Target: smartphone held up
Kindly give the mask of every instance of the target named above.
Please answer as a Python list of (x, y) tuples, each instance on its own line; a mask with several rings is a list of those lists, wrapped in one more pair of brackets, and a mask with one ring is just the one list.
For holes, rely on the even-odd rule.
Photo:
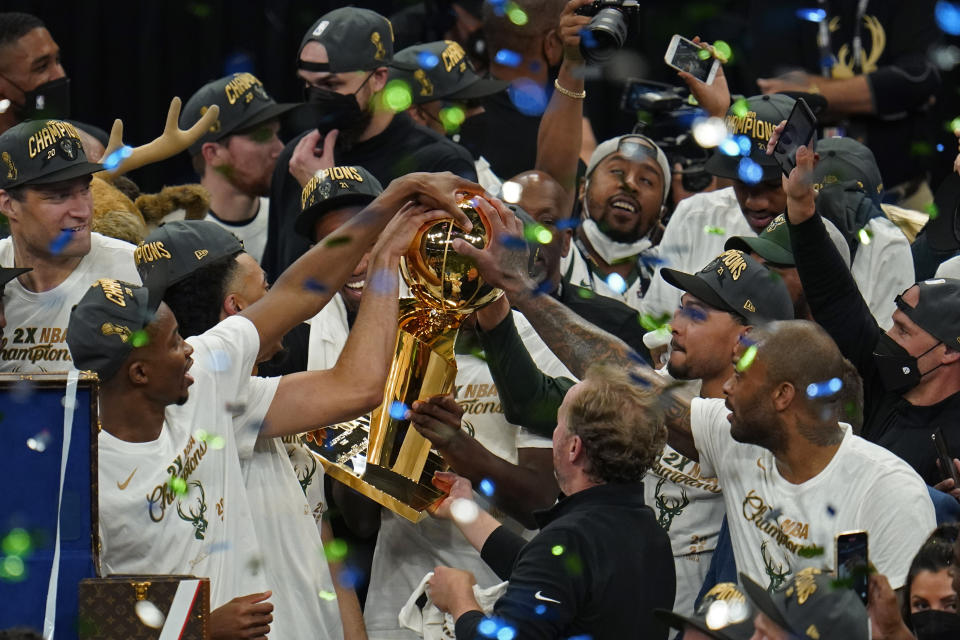
[(720, 66), (719, 60), (710, 54), (708, 50), (693, 42), (678, 35), (674, 35), (670, 42), (664, 58), (667, 65), (679, 71), (687, 72), (697, 79), (707, 84), (711, 84)]

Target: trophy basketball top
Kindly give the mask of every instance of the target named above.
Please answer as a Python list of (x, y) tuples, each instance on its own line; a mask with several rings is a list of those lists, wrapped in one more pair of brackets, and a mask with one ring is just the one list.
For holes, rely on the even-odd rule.
[(437, 311), (464, 316), (498, 298), (503, 292), (484, 282), (473, 260), (456, 252), (452, 246), (453, 239), (460, 238), (481, 250), (490, 240), (489, 225), (485, 215), (472, 205), (472, 198), (462, 200), (457, 204), (474, 225), (468, 234), (451, 219), (429, 223), (419, 230), (405, 256), (400, 260), (401, 273), (413, 296), (421, 303)]

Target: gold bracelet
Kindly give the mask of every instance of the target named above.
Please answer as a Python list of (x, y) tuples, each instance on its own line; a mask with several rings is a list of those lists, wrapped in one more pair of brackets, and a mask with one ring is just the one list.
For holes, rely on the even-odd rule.
[(563, 95), (573, 99), (585, 99), (586, 95), (586, 91), (582, 90), (578, 92), (571, 91), (561, 86), (559, 82), (559, 79), (555, 79), (554, 84), (555, 89)]

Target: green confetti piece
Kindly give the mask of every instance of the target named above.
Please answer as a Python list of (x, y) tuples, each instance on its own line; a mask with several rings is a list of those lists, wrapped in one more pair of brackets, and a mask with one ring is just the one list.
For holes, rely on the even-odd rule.
[(863, 245), (870, 245), (872, 238), (872, 234), (867, 228), (863, 228), (858, 231), (858, 237), (860, 241)]
[(820, 556), (824, 554), (824, 548), (816, 545), (812, 545), (807, 547), (802, 547), (796, 552), (802, 557), (807, 558), (811, 558)]
[(749, 104), (745, 98), (740, 98), (734, 102), (731, 108), (733, 114), (738, 117), (745, 117), (749, 110)]
[(459, 130), (466, 117), (464, 110), (458, 106), (451, 106), (440, 110), (439, 117), (447, 133), (454, 133)]
[(757, 352), (757, 345), (750, 345), (743, 353), (737, 363), (736, 368), (737, 372), (742, 372), (748, 369), (754, 362)]
[(705, 49), (700, 49), (697, 53), (698, 57), (702, 60), (706, 60), (710, 58), (711, 54), (709, 50)]
[(325, 590), (318, 591), (318, 596), (322, 599), (328, 601), (332, 601), (336, 600), (336, 594), (333, 592)]
[(928, 215), (931, 220), (936, 219), (939, 214), (938, 206), (932, 202), (926, 206), (924, 210)]
[(132, 333), (130, 340), (133, 347), (138, 348), (146, 346), (149, 344), (149, 335), (147, 331), (142, 329)]
[(326, 239), (323, 246), (330, 247), (334, 247), (343, 245), (349, 243), (351, 240), (351, 238), (342, 236), (337, 236)]
[(187, 489), (186, 481), (182, 478), (175, 476), (171, 476), (168, 481), (168, 485), (172, 492), (177, 495), (186, 495)]
[(713, 45), (715, 57), (722, 63), (725, 64), (729, 62), (732, 58), (732, 49), (730, 45), (724, 41), (718, 40)]
[(957, 132), (960, 128), (960, 117), (957, 117), (947, 123), (946, 126), (947, 130), (952, 133)]
[(12, 555), (4, 558), (0, 565), (0, 578), (13, 582), (19, 582), (26, 578), (26, 570), (23, 560), (18, 556)]
[(650, 331), (657, 331), (668, 327), (668, 323), (671, 318), (671, 314), (663, 314), (659, 316), (655, 316), (648, 314), (643, 314), (639, 316), (639, 321), (642, 327)]
[(523, 26), (528, 23), (529, 19), (526, 13), (517, 5), (511, 2), (507, 4), (506, 14), (511, 23), (518, 26)]
[(347, 541), (337, 538), (324, 545), (324, 552), (329, 563), (330, 562), (339, 561), (346, 557), (348, 549)]
[(221, 436), (217, 435), (209, 439), (208, 443), (211, 449), (217, 450), (222, 449), (225, 445), (225, 439)]
[(584, 288), (578, 288), (576, 291), (579, 296), (584, 299), (589, 299), (594, 298), (596, 294), (592, 290)]
[(559, 556), (563, 554), (564, 552), (564, 547), (561, 545), (554, 545), (551, 549), (551, 553), (555, 556)]
[(551, 231), (545, 227), (539, 224), (534, 224), (532, 225), (526, 225), (524, 229), (524, 237), (530, 242), (537, 242), (541, 244), (548, 244), (553, 240), (553, 235)]
[(388, 82), (383, 92), (383, 103), (394, 112), (400, 112), (409, 108), (412, 103), (412, 94), (409, 86), (404, 80), (398, 79), (394, 79)]
[(704, 232), (708, 234), (721, 235), (725, 235), (726, 233), (725, 229), (721, 227), (710, 225), (706, 225), (704, 228)]
[(21, 528), (13, 528), (4, 538), (0, 546), (5, 554), (17, 556), (24, 556), (31, 550), (32, 546), (30, 536), (27, 531)]

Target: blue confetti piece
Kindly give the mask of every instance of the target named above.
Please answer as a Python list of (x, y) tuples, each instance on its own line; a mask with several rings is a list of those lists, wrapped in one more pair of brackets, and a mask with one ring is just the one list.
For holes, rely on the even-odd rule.
[(960, 8), (955, 3), (944, 0), (939, 0), (935, 6), (935, 16), (937, 23), (941, 30), (950, 35), (960, 35)]
[(508, 95), (511, 101), (518, 110), (525, 115), (534, 116), (539, 116), (545, 111), (548, 101), (548, 97), (544, 88), (537, 83), (527, 78), (521, 78), (512, 82), (507, 89)]
[(592, 49), (598, 47), (598, 41), (593, 32), (586, 28), (580, 30), (579, 35), (581, 39), (581, 46), (587, 49)]
[(836, 515), (836, 511), (834, 507), (831, 505), (827, 505), (827, 513), (832, 517)]
[(408, 408), (403, 402), (397, 401), (393, 401), (389, 408), (389, 415), (394, 419), (399, 420), (403, 420)]
[(609, 274), (605, 281), (609, 288), (616, 293), (621, 294), (626, 290), (627, 284), (624, 278), (619, 273), (614, 272)]
[(580, 218), (569, 218), (556, 222), (555, 227), (559, 230), (572, 229), (577, 227), (580, 223)]
[(745, 157), (740, 160), (738, 171), (738, 175), (741, 181), (747, 184), (757, 184), (762, 180), (763, 174), (763, 168), (749, 157)]
[(936, 146), (936, 150), (939, 152), (943, 152), (944, 148), (944, 146), (942, 143), (938, 143)]
[(498, 624), (494, 620), (490, 619), (485, 619), (477, 626), (478, 632), (487, 637), (494, 637), (498, 629)]
[(513, 640), (516, 636), (516, 632), (514, 628), (509, 626), (504, 625), (497, 632), (496, 636), (497, 640)]
[(653, 269), (658, 266), (666, 264), (665, 260), (655, 255), (647, 255), (641, 254), (638, 259), (638, 261), (640, 264), (648, 269)]
[(695, 322), (701, 322), (707, 320), (707, 314), (700, 309), (692, 307), (680, 307), (681, 315), (690, 319)]
[(327, 291), (327, 287), (322, 283), (312, 278), (307, 278), (304, 282), (304, 288), (309, 291), (317, 293), (323, 293)]
[(537, 615), (543, 615), (546, 611), (546, 606), (542, 604), (540, 604), (536, 606), (534, 610)]
[(339, 572), (338, 576), (342, 585), (347, 588), (355, 588), (362, 582), (363, 574), (358, 570), (349, 566), (347, 566)]
[(814, 383), (809, 384), (805, 392), (809, 398), (823, 398), (832, 396), (839, 392), (843, 385), (840, 379), (835, 377), (827, 381)]
[(71, 240), (74, 234), (75, 233), (64, 229), (55, 240), (52, 241), (49, 247), (50, 252), (54, 255), (59, 255), (64, 250)]
[(552, 292), (554, 288), (554, 284), (549, 279), (545, 279), (536, 286), (533, 290), (533, 295), (537, 295), (548, 294)]
[(422, 51), (417, 55), (418, 65), (423, 69), (432, 69), (439, 64), (439, 57), (430, 51)]
[(132, 147), (124, 145), (109, 154), (102, 164), (107, 171), (115, 171), (124, 159), (128, 158), (132, 153)]
[(752, 145), (751, 140), (747, 136), (743, 135), (738, 135), (733, 138), (738, 146), (739, 150), (739, 155), (745, 156), (749, 156), (751, 151)]
[(740, 156), (740, 147), (736, 140), (730, 137), (728, 137), (721, 142), (717, 147), (720, 152), (728, 156)]
[(826, 17), (826, 11), (822, 9), (803, 8), (796, 11), (796, 16), (802, 20), (817, 23), (822, 22)]
[(490, 479), (484, 478), (479, 485), (479, 489), (482, 494), (490, 498), (493, 494), (495, 489), (494, 484)]
[(523, 60), (522, 55), (517, 52), (507, 49), (499, 49), (496, 53), (494, 58), (495, 62), (504, 66), (515, 68), (519, 66)]
[(651, 385), (650, 381), (636, 373), (630, 372), (629, 375), (632, 381), (638, 384), (643, 387), (650, 387)]
[(527, 244), (523, 237), (506, 234), (501, 236), (500, 240), (504, 247), (511, 249), (520, 250), (527, 248)]

